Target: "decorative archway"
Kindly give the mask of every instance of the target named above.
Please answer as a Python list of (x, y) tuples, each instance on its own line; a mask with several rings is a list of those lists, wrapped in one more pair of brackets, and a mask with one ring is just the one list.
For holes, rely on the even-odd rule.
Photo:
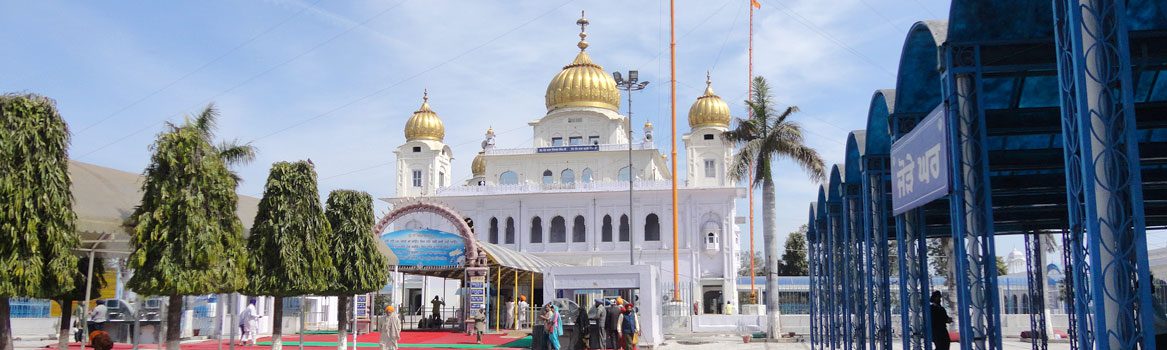
[(378, 237), (388, 225), (407, 215), (417, 213), (428, 213), (435, 214), (450, 222), (464, 239), (466, 255), (465, 266), (486, 266), (485, 255), (480, 256), (477, 241), (470, 227), (459, 213), (444, 205), (437, 203), (415, 200), (410, 202), (402, 203), (382, 217), (375, 225), (372, 233)]

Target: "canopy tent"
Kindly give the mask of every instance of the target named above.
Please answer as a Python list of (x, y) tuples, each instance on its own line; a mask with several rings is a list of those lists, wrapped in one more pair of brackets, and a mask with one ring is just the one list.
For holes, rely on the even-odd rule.
[[(508, 285), (513, 283), (516, 276), (521, 284), (528, 284), (533, 273), (537, 285), (541, 284), (542, 273), (546, 268), (556, 266), (571, 266), (527, 253), (517, 251), (494, 244), (479, 241), (477, 243), (486, 253), (491, 276), (490, 280), (495, 281), (497, 275), (501, 274), (502, 285)], [(397, 266), (397, 272), (418, 275), (454, 279), (462, 279), (465, 268), (464, 264), (452, 266), (420, 266), (398, 265), (398, 259), (391, 251), (386, 255), (391, 261), (391, 265)], [(390, 249), (381, 243), (378, 248), (384, 253)]]
[[(113, 256), (124, 256), (130, 253), (129, 235), (123, 224), (142, 198), (141, 188), (143, 179), (141, 175), (83, 162), (70, 160), (69, 165), (70, 176), (72, 181), (73, 209), (77, 216), (76, 228), (82, 243), (78, 250), (85, 252), (92, 250), (100, 255)], [(240, 195), (236, 212), (242, 222), (246, 232), (250, 227), (256, 214), (259, 199), (253, 197)]]

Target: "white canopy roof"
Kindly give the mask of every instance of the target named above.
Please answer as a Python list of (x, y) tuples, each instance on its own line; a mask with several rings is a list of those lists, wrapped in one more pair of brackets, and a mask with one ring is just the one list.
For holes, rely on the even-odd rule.
[[(125, 255), (130, 252), (128, 231), (122, 226), (141, 199), (142, 176), (132, 173), (78, 161), (70, 160), (69, 171), (72, 182), (73, 208), (77, 215), (76, 229), (81, 237), (82, 242), (80, 250), (87, 252), (92, 249), (104, 255)], [(250, 228), (257, 210), (259, 200), (253, 197), (240, 195), (236, 212), (243, 223), (245, 230)]]

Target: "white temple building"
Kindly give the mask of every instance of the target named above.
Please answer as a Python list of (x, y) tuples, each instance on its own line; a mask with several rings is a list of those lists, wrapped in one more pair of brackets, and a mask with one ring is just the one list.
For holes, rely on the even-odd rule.
[[(577, 56), (552, 78), (545, 92), (546, 114), (531, 116), (532, 144), (527, 148), (503, 149), (495, 147), (495, 133), (487, 129), (480, 150), (458, 150), (457, 154), (475, 154), (469, 179), (452, 179), (455, 151), (444, 142), (445, 126), (437, 111), (442, 103), (425, 98), (404, 127), (406, 142), (395, 149), (397, 171), (396, 194), (389, 202), (420, 197), (447, 205), (473, 220), (477, 239), (559, 262), (579, 266), (655, 265), (671, 291), (673, 233), (669, 161), (655, 143), (653, 125), (645, 122), (639, 138), (630, 140), (629, 118), (620, 112), (621, 93), (614, 78), (589, 56), (582, 32)], [(715, 94), (708, 80), (705, 93), (692, 104), (687, 118), (692, 131), (683, 136), (684, 163), (680, 167), (678, 231), (679, 271), (683, 298), (710, 306), (738, 302), (737, 279), (740, 239), (736, 201), (747, 193), (726, 175), (734, 147), (721, 138), (732, 120), (727, 103)], [(436, 216), (414, 214), (396, 223), (394, 229), (429, 228), (456, 233), (452, 226)], [(630, 204), (629, 176), (634, 187)], [(446, 116), (453, 121), (460, 116)]]

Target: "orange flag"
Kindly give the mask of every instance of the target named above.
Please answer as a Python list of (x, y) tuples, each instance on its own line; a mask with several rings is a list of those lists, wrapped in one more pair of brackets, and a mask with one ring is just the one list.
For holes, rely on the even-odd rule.
[(761, 7), (761, 3), (757, 0), (750, 0), (751, 4), (751, 6), (757, 9), (760, 9)]

